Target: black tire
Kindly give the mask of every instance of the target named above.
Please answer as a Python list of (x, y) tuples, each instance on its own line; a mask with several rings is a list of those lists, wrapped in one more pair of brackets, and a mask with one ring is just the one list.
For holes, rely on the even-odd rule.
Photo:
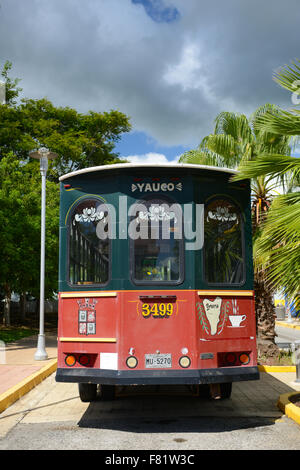
[(97, 396), (97, 384), (81, 383), (78, 384), (79, 391), (79, 395), (82, 402), (91, 402), (96, 400)]
[(198, 396), (201, 398), (206, 399), (210, 398), (210, 388), (208, 384), (201, 384), (200, 386), (199, 384)]
[(231, 382), (229, 383), (221, 383), (220, 386), (221, 395), (221, 399), (226, 399), (230, 398), (232, 390), (232, 384)]
[(100, 392), (100, 399), (104, 401), (107, 401), (114, 400), (115, 396), (115, 386), (113, 385), (101, 385), (99, 386)]

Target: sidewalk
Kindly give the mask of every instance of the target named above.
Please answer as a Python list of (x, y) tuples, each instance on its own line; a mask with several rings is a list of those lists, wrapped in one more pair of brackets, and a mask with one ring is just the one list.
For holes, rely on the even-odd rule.
[(44, 361), (37, 361), (33, 358), (37, 348), (37, 336), (28, 337), (12, 343), (6, 344), (5, 349), (1, 351), (0, 358), (0, 413), (52, 373), (56, 370), (57, 358), (57, 335), (52, 333), (45, 335), (46, 349), (48, 355), (48, 359)]

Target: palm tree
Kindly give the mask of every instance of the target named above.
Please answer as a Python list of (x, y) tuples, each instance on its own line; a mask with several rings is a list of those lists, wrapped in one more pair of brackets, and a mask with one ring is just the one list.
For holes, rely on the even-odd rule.
[[(266, 154), (261, 153), (256, 156), (255, 160), (241, 163), (239, 167), (239, 179), (247, 177), (253, 178), (262, 177), (280, 178), (287, 176), (289, 185), (283, 194), (277, 197), (274, 201), (263, 226), (262, 235), (256, 244), (256, 251), (260, 265), (267, 269), (269, 282), (277, 288), (283, 288), (290, 301), (294, 301), (298, 309), (300, 309), (300, 184), (300, 158), (288, 154), (282, 155), (274, 151)], [(289, 137), (293, 136), (295, 144), (299, 141), (300, 131), (300, 109), (294, 109), (287, 111), (278, 108), (274, 110), (269, 110), (256, 121), (256, 128), (258, 132), (267, 132), (279, 136), (283, 134)], [(282, 67), (274, 76), (274, 80), (283, 87), (293, 93), (299, 92), (300, 76), (300, 61), (298, 60), (291, 65)]]
[[(275, 134), (266, 130), (262, 130), (257, 127), (257, 121), (268, 112), (276, 113), (278, 108), (273, 105), (267, 104), (256, 110), (249, 119), (243, 114), (228, 112), (223, 112), (218, 115), (215, 121), (215, 132), (204, 138), (197, 149), (185, 153), (180, 157), (180, 162), (203, 164), (235, 168), (244, 163), (255, 159), (258, 155), (275, 152), (282, 155), (288, 155), (290, 151), (289, 143), (290, 139), (287, 135)], [(256, 262), (255, 267), (255, 285), (256, 311), (258, 338), (258, 355), (271, 357), (278, 354), (278, 349), (275, 343), (275, 313), (271, 286), (267, 283), (265, 271)], [(260, 229), (271, 204), (271, 191), (274, 187), (274, 182), (270, 177), (260, 176), (252, 181), (252, 199), (253, 231), (254, 241), (260, 237)]]

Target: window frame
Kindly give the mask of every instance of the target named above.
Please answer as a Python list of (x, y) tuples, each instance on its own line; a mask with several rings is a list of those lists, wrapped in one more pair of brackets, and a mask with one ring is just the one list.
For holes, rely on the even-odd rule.
[[(185, 280), (185, 250), (184, 227), (184, 220), (182, 217), (182, 238), (178, 239), (179, 243), (179, 279), (175, 281), (165, 281), (157, 280), (153, 281), (145, 280), (139, 280), (135, 279), (135, 251), (134, 246), (135, 240), (129, 238), (129, 247), (130, 267), (129, 269), (130, 279), (133, 284), (139, 286), (172, 286), (176, 286), (182, 284)], [(175, 204), (181, 204), (167, 196), (160, 193), (155, 194), (157, 195), (149, 195), (145, 197), (135, 201), (136, 204), (146, 204), (151, 201), (159, 200), (165, 203), (170, 205)], [(128, 226), (131, 220), (133, 220), (131, 215), (127, 225)]]
[(108, 255), (109, 259), (108, 264), (108, 276), (107, 280), (103, 283), (74, 284), (70, 280), (70, 226), (73, 220), (74, 215), (78, 206), (86, 201), (95, 200), (101, 204), (106, 205), (106, 203), (103, 199), (98, 197), (95, 195), (87, 195), (71, 205), (75, 204), (74, 205), (68, 216), (66, 224), (67, 228), (67, 238), (66, 242), (67, 246), (66, 254), (67, 258), (66, 271), (66, 281), (69, 286), (73, 289), (81, 289), (86, 290), (90, 288), (94, 288), (107, 287), (111, 280), (112, 260), (112, 247), (111, 240), (108, 236)]
[[(246, 270), (246, 266), (247, 262), (246, 258), (245, 239), (245, 215), (243, 210), (240, 205), (236, 200), (225, 194), (216, 194), (205, 201), (204, 208), (204, 240), (202, 254), (203, 252), (202, 261), (202, 277), (207, 286), (214, 287), (241, 287), (245, 285), (247, 279)], [(243, 263), (242, 277), (242, 281), (238, 283), (221, 282), (211, 282), (207, 280), (206, 275), (205, 263), (206, 257), (205, 229), (205, 221), (206, 213), (208, 206), (212, 203), (218, 200), (222, 200), (227, 202), (233, 205), (237, 208), (240, 219), (241, 227), (241, 251)]]

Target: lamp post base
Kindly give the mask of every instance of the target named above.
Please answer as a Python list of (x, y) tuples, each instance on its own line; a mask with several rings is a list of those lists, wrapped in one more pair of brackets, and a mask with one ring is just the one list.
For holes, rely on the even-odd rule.
[(34, 358), (36, 360), (46, 360), (48, 359), (48, 355), (45, 349), (45, 335), (41, 335), (41, 333), (38, 337), (38, 341), (37, 350), (35, 353)]

